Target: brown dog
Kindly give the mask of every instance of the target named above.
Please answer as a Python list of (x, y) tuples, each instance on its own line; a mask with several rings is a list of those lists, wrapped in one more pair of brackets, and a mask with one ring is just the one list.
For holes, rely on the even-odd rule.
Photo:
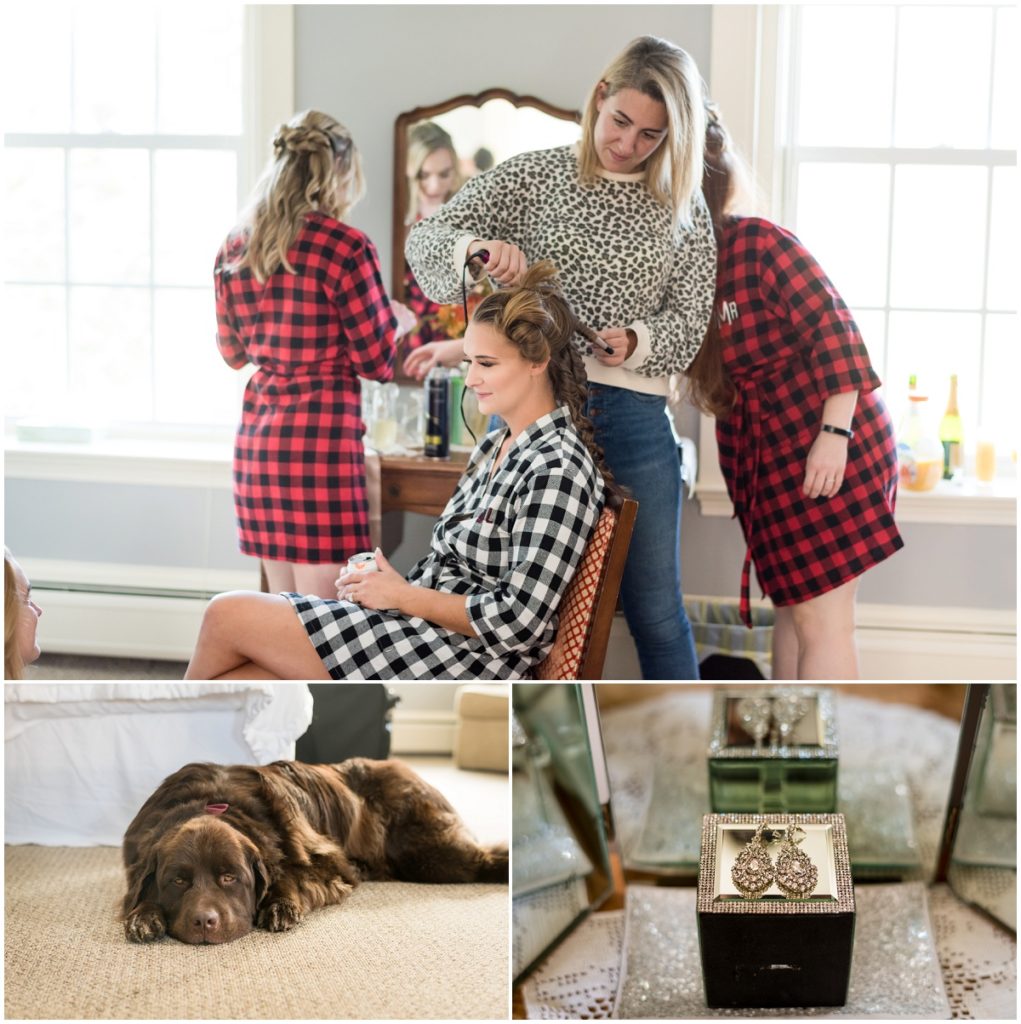
[(506, 844), (485, 848), (476, 843), (445, 798), (401, 762), (355, 758), (330, 766), (281, 761), (265, 766), (225, 766), (193, 762), (165, 779), (136, 815), (125, 835), (123, 849), (128, 888), (122, 907), (126, 938), (142, 943), (170, 935), (189, 944), (229, 942), (246, 934), (255, 926), (278, 932), (292, 928), (311, 910), (339, 902), (362, 880), (391, 880), (440, 883), (507, 882), (508, 857)]

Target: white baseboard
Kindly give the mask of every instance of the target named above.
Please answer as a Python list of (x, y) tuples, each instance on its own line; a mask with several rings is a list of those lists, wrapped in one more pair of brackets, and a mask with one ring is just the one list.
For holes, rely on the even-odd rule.
[[(860, 604), (857, 608), (857, 638), (861, 677), (865, 680), (923, 680), (932, 681), (1017, 680), (1016, 611), (963, 608)], [(604, 679), (641, 679), (639, 664), (633, 640), (622, 615), (618, 614), (613, 622), (604, 670)], [(688, 595), (691, 600), (709, 600), (736, 605), (736, 600)]]
[[(1015, 611), (863, 604), (858, 607), (858, 643), (863, 679), (988, 680), (1017, 679), (1016, 618)], [(47, 652), (186, 661), (191, 657), (206, 600), (50, 590), (33, 587), (34, 596), (44, 611), (39, 627), (40, 646)], [(402, 723), (401, 741), (406, 751), (431, 752), (440, 748), (452, 750), (453, 719), (418, 711), (420, 718)], [(612, 626), (604, 679), (640, 679), (635, 646), (622, 616), (618, 615)]]

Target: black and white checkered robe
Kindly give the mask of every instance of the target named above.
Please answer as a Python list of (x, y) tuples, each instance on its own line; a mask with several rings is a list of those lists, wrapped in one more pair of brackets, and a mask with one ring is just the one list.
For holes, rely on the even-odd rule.
[(287, 594), (332, 678), (338, 679), (520, 679), (547, 654), (555, 637), (558, 606), (598, 519), (603, 503), (603, 482), (585, 446), (573, 429), (568, 408), (562, 407), (535, 422), (514, 440), (491, 479), (492, 460), (504, 438), (506, 428), (489, 433), (476, 447), (455, 492), (433, 530), (430, 553), (413, 567), (407, 578), (416, 585), (468, 596), (465, 611), (478, 636), (470, 637), (403, 613), (366, 609), (350, 602)]

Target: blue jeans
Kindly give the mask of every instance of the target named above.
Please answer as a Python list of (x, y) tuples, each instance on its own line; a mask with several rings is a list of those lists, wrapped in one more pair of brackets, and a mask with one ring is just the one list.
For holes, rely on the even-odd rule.
[(617, 483), (627, 488), (639, 506), (620, 591), (625, 616), (637, 649), (644, 680), (698, 680), (698, 666), (690, 624), (683, 606), (680, 567), (680, 539), (682, 488), (677, 446), (665, 412), (666, 398), (609, 386), (590, 384), (587, 411), (595, 426), (597, 439)]

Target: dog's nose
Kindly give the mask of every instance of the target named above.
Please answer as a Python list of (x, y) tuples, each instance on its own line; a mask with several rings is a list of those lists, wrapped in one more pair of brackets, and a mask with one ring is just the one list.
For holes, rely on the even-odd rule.
[(192, 925), (195, 931), (207, 938), (215, 936), (219, 929), (220, 925), (220, 918), (218, 913), (212, 909), (197, 912), (193, 920)]

